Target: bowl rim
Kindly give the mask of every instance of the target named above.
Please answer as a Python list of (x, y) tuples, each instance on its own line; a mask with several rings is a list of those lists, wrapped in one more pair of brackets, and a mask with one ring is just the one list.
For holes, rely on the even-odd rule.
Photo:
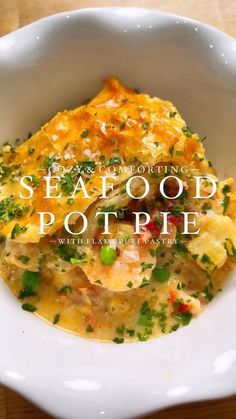
[(197, 24), (216, 33), (226, 36), (230, 40), (235, 40), (236, 38), (213, 25), (200, 21), (196, 19), (187, 17), (183, 15), (162, 11), (157, 8), (137, 7), (124, 7), (122, 6), (118, 7), (114, 6), (109, 7), (105, 6), (101, 6), (97, 7), (91, 7), (81, 8), (60, 12), (49, 15), (36, 20), (31, 22), (8, 33), (0, 37), (0, 39), (4, 39), (10, 36), (15, 35), (22, 33), (27, 30), (39, 24), (46, 23), (50, 21), (55, 20), (62, 17), (69, 16), (73, 16), (90, 13), (99, 13), (102, 11), (107, 12), (111, 12), (116, 10), (129, 11), (152, 12), (158, 15), (173, 18), (179, 19), (189, 23)]

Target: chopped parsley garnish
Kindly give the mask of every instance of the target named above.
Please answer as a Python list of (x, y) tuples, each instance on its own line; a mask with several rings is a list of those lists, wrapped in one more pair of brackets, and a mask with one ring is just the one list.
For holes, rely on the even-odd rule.
[(146, 331), (146, 333), (142, 334), (139, 332), (137, 334), (138, 340), (141, 342), (147, 341), (149, 337), (150, 333), (147, 333), (150, 331)]
[(45, 267), (46, 263), (46, 254), (41, 254), (43, 255), (39, 256), (38, 261), (38, 268), (41, 269), (44, 267)]
[(115, 211), (115, 205), (109, 205), (111, 206), (103, 207), (102, 210), (104, 212), (111, 212)]
[(205, 253), (204, 253), (201, 258), (201, 262), (205, 264), (212, 265), (214, 265), (214, 263), (209, 256)]
[(37, 175), (32, 174), (31, 173), (30, 178), (27, 178), (29, 182), (30, 182), (33, 187), (38, 187), (40, 183), (40, 177), (35, 176)]
[(181, 323), (184, 327), (185, 326), (189, 324), (191, 320), (193, 315), (192, 314), (191, 312), (187, 311), (186, 312), (178, 313), (176, 313), (173, 315), (174, 319)]
[(60, 289), (59, 292), (63, 294), (70, 295), (72, 293), (72, 289), (71, 286), (67, 285), (66, 285)]
[(188, 250), (185, 244), (179, 240), (178, 240), (176, 244), (175, 245), (176, 250), (180, 253), (185, 254), (189, 253), (188, 252)]
[(133, 286), (133, 285), (132, 281), (130, 281), (125, 285), (129, 288), (132, 288)]
[(87, 160), (89, 161), (85, 161), (79, 162), (78, 166), (79, 170), (79, 173), (84, 174), (90, 174), (94, 173), (94, 170), (96, 166), (96, 162), (91, 160)]
[(124, 219), (125, 215), (125, 209), (118, 209), (117, 212), (117, 218), (120, 219)]
[(174, 145), (172, 145), (169, 149), (169, 153), (171, 157), (173, 157), (174, 151)]
[(111, 157), (109, 160), (109, 165), (116, 165), (121, 164), (121, 158), (118, 156), (113, 156), (115, 157)]
[(22, 276), (22, 289), (19, 294), (19, 298), (22, 299), (23, 299), (27, 297), (38, 295), (37, 294), (36, 290), (39, 284), (40, 280), (40, 274), (39, 272), (25, 271), (24, 272)]
[(148, 130), (150, 123), (148, 122), (144, 122), (143, 121), (142, 126), (144, 130)]
[(86, 332), (89, 333), (95, 332), (94, 331), (94, 330), (92, 326), (90, 325), (92, 324), (88, 324), (86, 328)]
[(30, 155), (34, 153), (35, 149), (35, 147), (31, 146), (28, 148), (28, 154), (30, 154)]
[(204, 203), (204, 205), (202, 206), (202, 210), (203, 214), (207, 214), (205, 213), (212, 208), (212, 204), (209, 202), (208, 202)]
[(123, 130), (125, 128), (126, 124), (126, 122), (124, 121), (122, 122), (121, 122), (119, 126), (120, 130)]
[(68, 245), (60, 245), (59, 247), (55, 248), (54, 253), (55, 251), (55, 254), (62, 258), (62, 259), (66, 261), (71, 262), (71, 259), (77, 259), (81, 260), (85, 258), (85, 253), (79, 254), (72, 246)]
[(154, 266), (153, 265), (152, 263), (148, 263), (142, 262), (141, 264), (142, 268), (142, 272), (146, 270), (146, 269), (150, 269)]
[(50, 156), (52, 157), (47, 156), (44, 160), (43, 162), (43, 166), (47, 169), (49, 169), (56, 160), (56, 157), (54, 156)]
[(3, 182), (5, 178), (9, 175), (11, 171), (10, 167), (6, 166), (1, 163), (0, 164), (0, 184), (1, 184), (5, 183)]
[(186, 284), (179, 282), (178, 281), (177, 288), (179, 290), (181, 290), (185, 288), (186, 286)]
[(113, 340), (113, 342), (117, 344), (121, 344), (124, 343), (124, 338), (119, 337), (115, 337)]
[(74, 189), (73, 179), (71, 174), (69, 173), (65, 173), (65, 174), (61, 176), (60, 182), (62, 191), (64, 195), (67, 195), (71, 193)]
[(58, 313), (54, 316), (53, 323), (52, 321), (53, 325), (55, 325), (59, 322), (60, 318), (60, 314)]
[(17, 259), (21, 261), (23, 264), (27, 264), (29, 262), (30, 258), (26, 255), (20, 255), (16, 257), (18, 258)]
[(183, 127), (182, 130), (185, 134), (187, 138), (188, 137), (191, 138), (193, 134), (193, 133), (190, 128), (186, 126), (187, 127)]
[(222, 192), (224, 196), (222, 205), (223, 207), (223, 214), (225, 214), (228, 208), (230, 202), (230, 198), (227, 194), (230, 192), (230, 188), (229, 185), (226, 184), (222, 189)]
[(81, 138), (85, 138), (88, 137), (89, 133), (89, 130), (88, 129), (84, 129), (81, 134)]
[(144, 288), (144, 287), (148, 286), (149, 282), (147, 279), (147, 278), (144, 277), (142, 280), (142, 282), (140, 286), (140, 288)]
[(210, 291), (208, 287), (205, 287), (202, 292), (204, 293), (204, 295), (205, 299), (209, 301), (210, 302), (214, 297), (214, 296)]
[(168, 305), (169, 304), (160, 303), (160, 307), (161, 307), (159, 311), (154, 312), (155, 317), (157, 317), (159, 322), (159, 325), (161, 329), (162, 333), (165, 333), (166, 329), (167, 318), (166, 309)]
[(116, 333), (120, 334), (118, 335), (123, 335), (125, 331), (125, 326), (123, 323), (122, 325), (117, 327), (116, 329)]
[(22, 309), (29, 312), (33, 312), (32, 313), (36, 311), (37, 309), (37, 307), (29, 303), (25, 303), (22, 305)]
[(236, 255), (236, 248), (233, 243), (233, 242), (230, 238), (226, 238), (224, 245), (224, 247), (226, 251), (228, 257), (234, 257), (235, 259)]
[(169, 113), (169, 117), (176, 117), (174, 116), (178, 113), (176, 111), (172, 111)]
[(175, 208), (174, 206), (171, 210), (171, 214), (175, 215), (176, 216), (180, 216), (181, 214), (181, 208), (177, 206)]
[(133, 337), (135, 333), (135, 330), (133, 329), (126, 329), (127, 334), (129, 337)]
[(68, 198), (67, 203), (69, 205), (73, 205), (74, 201), (74, 199), (72, 198)]
[(16, 223), (13, 228), (10, 236), (11, 239), (15, 239), (16, 236), (25, 232), (26, 232), (27, 228), (25, 226), (21, 227), (18, 223)]
[(179, 327), (179, 323), (178, 325), (177, 323), (173, 325), (171, 329), (171, 333), (172, 332), (176, 331)]
[(138, 325), (149, 328), (151, 328), (155, 325), (154, 324), (153, 318), (154, 312), (150, 307), (148, 302), (147, 301), (143, 301), (145, 302), (141, 305), (140, 314), (140, 316), (138, 321)]
[(73, 265), (76, 265), (81, 264), (85, 262), (85, 259), (84, 261), (86, 254), (84, 253), (80, 254), (77, 255), (79, 256), (75, 258), (71, 258), (70, 261)]
[(13, 195), (9, 197), (4, 199), (0, 201), (0, 219), (5, 223), (6, 223), (15, 218), (19, 218), (20, 217), (29, 210), (29, 207), (25, 206), (21, 206), (19, 203), (15, 203), (14, 200)]

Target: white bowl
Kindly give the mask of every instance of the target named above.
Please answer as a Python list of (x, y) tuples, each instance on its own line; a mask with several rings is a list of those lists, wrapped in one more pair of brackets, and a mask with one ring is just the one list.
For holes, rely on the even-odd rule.
[[(236, 41), (222, 32), (198, 22), (152, 10), (129, 8), (103, 8), (64, 13), (41, 20), (0, 39), (0, 138), (4, 140), (27, 136), (29, 131), (34, 131), (59, 110), (80, 104), (83, 100), (93, 96), (101, 88), (101, 79), (114, 73), (126, 84), (174, 102), (189, 125), (201, 134), (208, 137), (206, 144), (208, 155), (223, 176), (236, 174), (235, 157), (236, 59)], [(31, 314), (22, 311), (20, 305), (1, 280), (0, 287), (1, 304), (0, 309), (0, 382), (14, 389), (53, 415), (63, 418), (95, 419), (105, 415), (109, 419), (133, 417), (179, 403), (227, 396), (236, 392), (236, 340), (235, 329), (236, 307), (236, 278), (233, 273), (223, 292), (212, 302), (201, 316), (187, 327), (175, 333), (148, 342), (119, 345), (99, 343), (82, 339), (51, 326)]]

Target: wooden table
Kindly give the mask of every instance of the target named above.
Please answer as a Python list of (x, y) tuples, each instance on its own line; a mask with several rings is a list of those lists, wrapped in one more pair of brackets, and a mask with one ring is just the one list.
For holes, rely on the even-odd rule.
[[(3, 35), (35, 20), (51, 14), (63, 11), (86, 7), (107, 6), (134, 6), (158, 8), (160, 10), (179, 14), (199, 20), (211, 24), (228, 33), (236, 37), (236, 0), (126, 0), (32, 0), (0, 0), (0, 35)], [(236, 397), (205, 403), (186, 405), (166, 410), (150, 416), (147, 419), (236, 419)], [(13, 392), (0, 386), (0, 419), (44, 419), (49, 417), (31, 404)]]

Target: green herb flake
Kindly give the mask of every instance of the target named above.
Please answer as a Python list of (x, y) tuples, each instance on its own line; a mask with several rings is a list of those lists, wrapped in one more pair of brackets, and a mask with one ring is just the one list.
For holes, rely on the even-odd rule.
[(84, 160), (86, 161), (82, 161), (77, 165), (80, 174), (93, 174), (96, 167), (96, 162), (92, 160)]
[(212, 204), (210, 202), (206, 202), (202, 207), (202, 213), (204, 214), (208, 213), (206, 212), (212, 208)]
[(115, 157), (111, 157), (109, 161), (109, 165), (111, 166), (113, 165), (117, 165), (121, 164), (121, 158), (118, 156), (113, 156)]
[(141, 264), (142, 268), (142, 272), (143, 272), (147, 269), (152, 269), (153, 265), (152, 263), (148, 263), (142, 262)]
[(176, 250), (180, 253), (185, 254), (189, 253), (188, 252), (188, 250), (185, 244), (179, 240), (178, 241), (175, 245)]
[(147, 341), (149, 337), (149, 334), (146, 333), (142, 334), (139, 332), (138, 331), (137, 336), (139, 341), (142, 342)]
[(10, 236), (11, 239), (15, 239), (16, 236), (26, 232), (27, 228), (25, 226), (21, 227), (18, 223), (16, 223), (13, 228)]
[(190, 322), (193, 316), (192, 313), (188, 312), (184, 312), (182, 313), (175, 314), (174, 313), (173, 318), (176, 320), (184, 326), (187, 326)]
[(29, 312), (33, 313), (34, 312), (37, 310), (37, 307), (29, 303), (25, 303), (22, 305), (22, 309)]
[(72, 289), (71, 286), (67, 285), (66, 285), (60, 289), (59, 292), (60, 293), (64, 294), (69, 295), (72, 293)]
[(90, 333), (94, 332), (94, 330), (92, 326), (90, 325), (92, 324), (88, 324), (86, 328), (86, 333)]
[(72, 176), (70, 173), (65, 173), (65, 174), (61, 176), (60, 182), (62, 191), (64, 195), (68, 195), (69, 194), (74, 190), (74, 186)]
[(228, 208), (230, 201), (230, 197), (228, 195), (229, 191), (230, 193), (230, 189), (229, 185), (226, 184), (222, 189), (222, 192), (224, 196), (222, 205), (223, 207), (223, 214), (225, 214)]
[(124, 338), (119, 337), (115, 337), (113, 340), (113, 342), (117, 344), (121, 344), (124, 343)]
[(30, 155), (34, 153), (35, 149), (36, 148), (32, 146), (28, 148), (28, 154)]
[(37, 295), (37, 292), (35, 291), (39, 284), (40, 280), (40, 272), (24, 271), (22, 277), (22, 289), (19, 294), (19, 298), (22, 299), (28, 297)]
[(140, 286), (140, 288), (143, 288), (149, 285), (149, 280), (148, 282), (147, 278), (144, 277), (142, 280), (142, 282)]
[(20, 255), (16, 258), (19, 260), (24, 264), (28, 264), (28, 263), (30, 259), (31, 258), (26, 255)]
[(89, 130), (88, 129), (84, 129), (81, 133), (81, 138), (84, 138), (88, 137), (89, 133)]
[(47, 156), (44, 160), (43, 162), (43, 166), (47, 169), (49, 169), (56, 160), (56, 157), (54, 156), (50, 156), (52, 157)]
[(72, 198), (68, 198), (67, 203), (69, 205), (73, 205), (74, 201), (74, 199)]
[(214, 297), (214, 295), (210, 292), (209, 287), (205, 287), (202, 292), (204, 293), (204, 296), (206, 300), (210, 302)]
[(29, 207), (27, 206), (22, 206), (18, 203), (14, 201), (14, 198), (11, 194), (11, 196), (0, 201), (0, 219), (5, 223), (9, 222), (10, 221), (15, 218), (19, 218), (23, 216), (29, 209)]
[(141, 305), (140, 312), (140, 316), (138, 321), (138, 325), (149, 328), (151, 328), (154, 326), (153, 317), (153, 311), (150, 307), (148, 302), (147, 301), (143, 301), (145, 302)]
[(169, 149), (169, 153), (171, 157), (173, 157), (174, 151), (174, 145), (172, 145)]
[(123, 130), (125, 128), (126, 124), (126, 122), (124, 121), (122, 122), (121, 122), (119, 126), (120, 130)]
[(201, 258), (201, 262), (205, 264), (212, 265), (214, 265), (214, 263), (209, 256), (205, 253), (204, 253)]
[(174, 206), (171, 210), (171, 214), (175, 215), (176, 216), (180, 216), (181, 214), (181, 208), (177, 206), (175, 208)]
[(224, 247), (226, 251), (228, 257), (231, 257), (236, 258), (236, 248), (233, 243), (233, 242), (230, 238), (226, 238), (224, 245)]
[(127, 334), (129, 337), (133, 337), (135, 333), (135, 330), (133, 329), (126, 329)]
[(144, 130), (148, 130), (150, 123), (148, 122), (144, 122), (143, 121), (142, 126)]
[(171, 327), (171, 331), (169, 332), (174, 332), (179, 328), (179, 324), (177, 323), (175, 324)]
[(193, 133), (190, 128), (186, 126), (187, 127), (183, 127), (182, 130), (185, 134), (187, 138), (188, 137), (191, 138), (193, 134)]
[(57, 313), (54, 317), (52, 324), (53, 322), (53, 325), (56, 325), (60, 320), (60, 313)]
[(120, 334), (118, 335), (123, 335), (125, 331), (125, 326), (123, 323), (122, 325), (117, 327), (116, 329), (116, 333)]
[(35, 188), (37, 188), (39, 186), (40, 182), (40, 177), (37, 176), (33, 174), (29, 175), (30, 177), (29, 179), (28, 177), (29, 183)]

